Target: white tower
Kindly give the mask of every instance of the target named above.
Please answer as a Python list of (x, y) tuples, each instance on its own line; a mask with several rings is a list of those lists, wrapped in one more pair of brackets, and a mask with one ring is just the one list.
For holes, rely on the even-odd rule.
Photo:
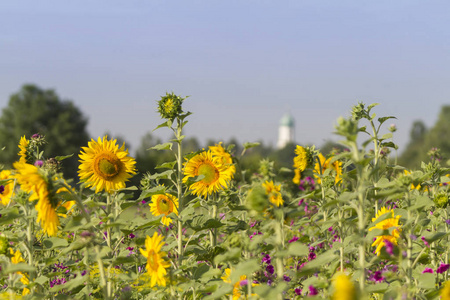
[(279, 134), (278, 138), (277, 147), (279, 149), (283, 148), (290, 142), (294, 142), (294, 130), (295, 124), (294, 119), (290, 114), (286, 114), (281, 118), (279, 126)]

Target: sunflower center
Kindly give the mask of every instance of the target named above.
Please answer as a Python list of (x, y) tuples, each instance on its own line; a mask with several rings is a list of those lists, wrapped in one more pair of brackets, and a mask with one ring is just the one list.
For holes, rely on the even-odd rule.
[(148, 256), (148, 265), (153, 271), (157, 271), (159, 266), (158, 260), (158, 256), (155, 252), (154, 250), (150, 250)]
[(110, 179), (114, 177), (118, 174), (119, 174), (121, 167), (120, 161), (117, 157), (108, 155), (102, 155), (97, 158), (97, 159), (94, 165), (94, 167), (98, 174), (104, 178), (105, 179)]
[(164, 108), (166, 112), (170, 112), (173, 108), (174, 105), (172, 99), (167, 99), (167, 100), (164, 104)]
[(160, 212), (166, 214), (170, 213), (170, 204), (168, 199), (164, 198), (160, 198), (159, 203), (159, 208)]
[(219, 177), (219, 173), (218, 169), (214, 166), (210, 164), (206, 163), (204, 163), (198, 167), (198, 175), (204, 175), (204, 177), (202, 180), (204, 183), (209, 184), (210, 184), (216, 181)]

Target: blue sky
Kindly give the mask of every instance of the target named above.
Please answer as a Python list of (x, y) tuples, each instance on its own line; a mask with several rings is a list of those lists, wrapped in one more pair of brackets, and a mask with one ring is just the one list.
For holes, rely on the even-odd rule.
[[(89, 118), (88, 130), (94, 139), (106, 131), (123, 136), (131, 145), (132, 151), (137, 148), (143, 135), (161, 123), (156, 110), (156, 101), (167, 92), (189, 97), (185, 109), (194, 112), (186, 129), (187, 136), (195, 136), (204, 143), (208, 138), (227, 141), (233, 136), (241, 142), (262, 140), (267, 145), (276, 145), (278, 121), (288, 111), (296, 119), (296, 141), (301, 144), (313, 143), (319, 146), (327, 139), (338, 140), (332, 133), (335, 120), (340, 116), (348, 116), (352, 105), (360, 101), (381, 104), (374, 110), (378, 116), (393, 115), (399, 118), (394, 122), (399, 129), (394, 138), (403, 150), (409, 138), (409, 131), (414, 120), (421, 119), (429, 126), (433, 126), (442, 105), (450, 103), (450, 37), (448, 12), (450, 3), (446, 1), (263, 1), (114, 1), (49, 1), (16, 0), (0, 2), (0, 107), (6, 106), (10, 95), (19, 90), (24, 83), (33, 83), (45, 89), (52, 88), (63, 98), (72, 100)], [(169, 134), (162, 128), (154, 134), (166, 138)]]

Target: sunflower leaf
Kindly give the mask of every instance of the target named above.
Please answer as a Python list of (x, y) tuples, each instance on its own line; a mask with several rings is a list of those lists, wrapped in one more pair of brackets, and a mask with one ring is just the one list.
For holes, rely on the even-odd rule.
[(174, 144), (170, 143), (166, 143), (162, 144), (159, 144), (155, 146), (148, 149), (146, 150), (159, 150), (157, 151), (164, 150), (172, 150), (172, 145)]
[(74, 154), (72, 153), (73, 154), (62, 156), (57, 156), (54, 158), (58, 161), (61, 161), (68, 158), (72, 157)]

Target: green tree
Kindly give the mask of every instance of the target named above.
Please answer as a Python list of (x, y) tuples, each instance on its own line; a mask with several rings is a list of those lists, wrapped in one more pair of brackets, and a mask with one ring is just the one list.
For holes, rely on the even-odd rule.
[(86, 130), (87, 120), (80, 110), (74, 105), (72, 101), (65, 100), (61, 100), (54, 90), (44, 90), (34, 85), (24, 85), (19, 91), (11, 96), (7, 107), (3, 108), (0, 120), (0, 146), (5, 148), (0, 153), (0, 160), (6, 167), (10, 167), (13, 162), (18, 160), (18, 144), (21, 136), (26, 136), (28, 140), (32, 135), (37, 133), (44, 136), (48, 143), (44, 148), (46, 158), (51, 158), (57, 156), (74, 154), (72, 157), (62, 161), (62, 170), (67, 178), (77, 178), (78, 158), (78, 154), (81, 146), (85, 146), (89, 138)]
[(404, 166), (408, 168), (416, 168), (420, 167), (421, 161), (425, 159), (426, 152), (425, 143), (425, 139), (428, 131), (425, 125), (422, 121), (418, 120), (413, 123), (412, 128), (410, 132), (410, 140), (406, 148), (399, 158), (399, 163)]

